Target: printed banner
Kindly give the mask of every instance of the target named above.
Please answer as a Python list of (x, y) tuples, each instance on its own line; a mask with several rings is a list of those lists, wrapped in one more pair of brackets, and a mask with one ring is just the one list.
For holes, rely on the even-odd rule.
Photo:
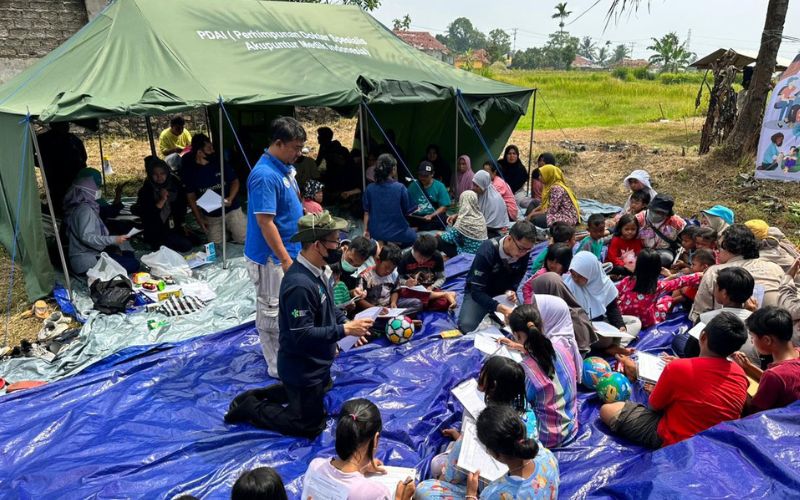
[(766, 108), (757, 152), (755, 178), (785, 181), (800, 181), (800, 164), (798, 152), (800, 145), (800, 73), (800, 53), (780, 77), (779, 82), (773, 90), (770, 101)]

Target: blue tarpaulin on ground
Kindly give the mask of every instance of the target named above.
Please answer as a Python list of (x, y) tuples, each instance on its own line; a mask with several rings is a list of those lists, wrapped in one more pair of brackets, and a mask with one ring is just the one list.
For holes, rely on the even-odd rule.
[[(226, 426), (222, 420), (231, 399), (242, 391), (270, 384), (254, 325), (250, 323), (229, 330), (177, 343), (128, 348), (87, 368), (81, 374), (0, 398), (0, 480), (4, 498), (166, 498), (186, 492), (202, 498), (229, 498), (231, 485), (242, 471), (264, 465), (277, 468), (293, 498), (298, 498), (306, 465), (317, 455), (333, 455), (332, 425), (316, 440), (285, 437), (246, 425)], [(561, 467), (561, 498), (791, 498), (800, 492), (800, 404), (721, 425), (676, 445), (652, 453), (612, 436), (598, 418), (598, 399), (588, 393), (581, 395), (580, 432), (576, 441), (556, 452)], [(440, 431), (461, 421), (460, 408), (449, 390), (462, 380), (476, 375), (483, 360), (469, 337), (443, 341), (435, 334), (453, 327), (452, 318), (445, 313), (430, 313), (411, 342), (397, 347), (382, 341), (342, 354), (333, 366), (335, 386), (326, 399), (329, 411), (334, 414), (347, 399), (366, 396), (379, 406), (385, 423), (377, 455), (390, 465), (415, 466), (425, 478), (430, 459), (445, 442)], [(673, 334), (686, 326), (685, 320), (679, 316), (642, 335), (639, 348), (657, 352), (670, 344)], [(459, 275), (455, 265), (448, 274)]]

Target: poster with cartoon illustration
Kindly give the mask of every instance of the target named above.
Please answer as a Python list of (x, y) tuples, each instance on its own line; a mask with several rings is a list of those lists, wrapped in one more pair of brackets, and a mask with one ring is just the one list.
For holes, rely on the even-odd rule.
[(800, 145), (800, 53), (780, 77), (779, 82), (772, 92), (770, 101), (766, 108), (758, 148), (755, 177), (759, 179), (766, 179), (786, 181), (800, 181), (800, 164), (798, 152)]

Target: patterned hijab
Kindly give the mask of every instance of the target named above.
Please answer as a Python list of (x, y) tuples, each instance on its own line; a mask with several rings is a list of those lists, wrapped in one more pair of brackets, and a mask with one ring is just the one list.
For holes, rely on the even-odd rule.
[(460, 195), (458, 216), (454, 225), (455, 229), (464, 236), (472, 239), (481, 241), (487, 239), (487, 228), (485, 219), (480, 210), (477, 194), (470, 189), (465, 191)]
[(542, 195), (541, 209), (546, 210), (549, 205), (551, 188), (554, 186), (560, 186), (567, 192), (576, 210), (580, 222), (580, 208), (578, 200), (570, 188), (566, 185), (563, 173), (560, 168), (552, 165), (544, 165), (539, 169), (540, 173), (540, 178), (544, 185)]

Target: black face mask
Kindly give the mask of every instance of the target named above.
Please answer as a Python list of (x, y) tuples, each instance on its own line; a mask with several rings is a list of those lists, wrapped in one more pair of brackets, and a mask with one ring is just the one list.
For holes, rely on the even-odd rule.
[(323, 256), (323, 260), (329, 265), (338, 263), (341, 261), (343, 253), (341, 249), (332, 250), (327, 248), (327, 255)]

